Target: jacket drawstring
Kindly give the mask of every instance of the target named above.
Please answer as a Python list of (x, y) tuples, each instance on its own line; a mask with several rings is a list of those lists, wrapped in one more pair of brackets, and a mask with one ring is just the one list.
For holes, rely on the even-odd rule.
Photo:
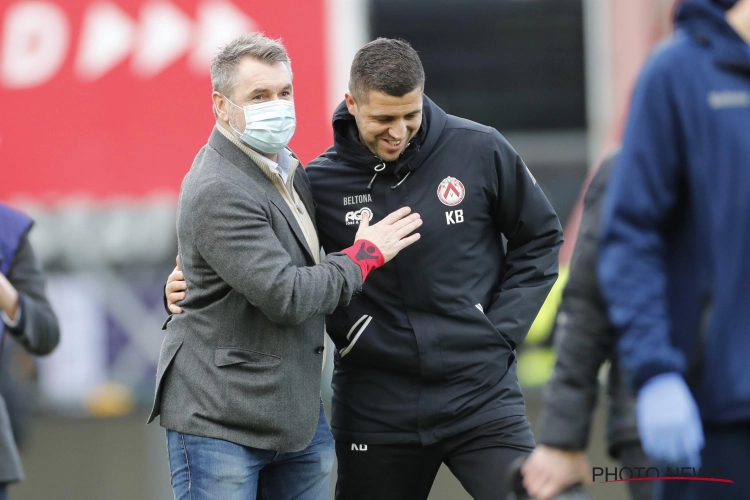
[(408, 177), (410, 175), (411, 171), (409, 171), (398, 183), (392, 186), (391, 185), (391, 189), (395, 189), (401, 185)]
[[(409, 170), (405, 176), (396, 184), (392, 186), (391, 187), (392, 190), (397, 188), (407, 179), (411, 172), (411, 163), (409, 163)], [(420, 144), (419, 144), (415, 144), (417, 154), (421, 149)], [(407, 148), (411, 145), (411, 141), (408, 145), (407, 143)]]
[(385, 162), (382, 162), (382, 163), (375, 166), (374, 169), (375, 173), (372, 178), (367, 187), (368, 191), (372, 191), (372, 185), (378, 174), (380, 172), (386, 168), (386, 166)]

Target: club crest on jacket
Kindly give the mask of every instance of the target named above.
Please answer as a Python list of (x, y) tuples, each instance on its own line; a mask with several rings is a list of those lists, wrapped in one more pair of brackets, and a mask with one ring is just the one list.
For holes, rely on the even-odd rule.
[(460, 204), (463, 200), (465, 196), (465, 187), (458, 179), (449, 176), (442, 181), (438, 187), (437, 194), (440, 201), (447, 206), (454, 206)]

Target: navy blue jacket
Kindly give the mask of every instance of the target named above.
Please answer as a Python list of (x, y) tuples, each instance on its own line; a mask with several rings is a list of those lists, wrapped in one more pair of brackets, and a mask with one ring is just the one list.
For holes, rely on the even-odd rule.
[(657, 373), (682, 372), (691, 387), (705, 422), (720, 423), (750, 421), (750, 203), (750, 53), (747, 45), (727, 24), (721, 4), (707, 0), (688, 0), (677, 9), (675, 35), (652, 55), (636, 86), (618, 165), (610, 183), (603, 219), (599, 271), (601, 286), (608, 303), (610, 316), (620, 333), (619, 354), (637, 389)]
[[(6, 332), (32, 354), (43, 355), (50, 353), (59, 342), (59, 325), (45, 293), (45, 276), (28, 240), (28, 232), (34, 222), (27, 216), (0, 202), (0, 271), (18, 292), (19, 314), (16, 325), (12, 328), (7, 327), (0, 319), (0, 344)], [(19, 454), (14, 440), (10, 420), (3, 397), (0, 394), (0, 485), (21, 480), (24, 476)]]
[(0, 273), (7, 275), (13, 264), (15, 255), (21, 240), (31, 227), (33, 222), (31, 218), (21, 212), (17, 211), (0, 202)]
[(526, 413), (517, 379), (514, 348), (521, 343), (557, 276), (557, 255), (563, 237), (557, 216), (519, 156), (495, 129), (446, 114), (425, 96), (422, 126), (398, 161), (388, 164), (376, 176), (374, 168), (382, 163), (359, 140), (355, 121), (342, 103), (334, 115), (334, 146), (306, 168), (313, 188), (320, 241), (328, 253), (351, 245), (361, 218), (371, 213), (373, 222), (406, 205), (422, 216), (421, 239), (368, 277), (359, 295), (327, 317), (326, 328), (336, 346), (332, 430), (337, 440), (358, 443), (432, 443), (495, 419)]

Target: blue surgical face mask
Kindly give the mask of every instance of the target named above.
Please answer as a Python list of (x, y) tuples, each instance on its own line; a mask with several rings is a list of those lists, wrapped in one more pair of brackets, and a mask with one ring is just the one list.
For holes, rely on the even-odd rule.
[(296, 120), (293, 102), (285, 100), (275, 100), (259, 104), (254, 104), (241, 107), (235, 104), (225, 96), (228, 102), (244, 111), (245, 123), (245, 130), (241, 132), (237, 130), (229, 123), (233, 131), (239, 135), (241, 140), (252, 148), (264, 153), (271, 154), (277, 153), (285, 148), (293, 136), (296, 126)]

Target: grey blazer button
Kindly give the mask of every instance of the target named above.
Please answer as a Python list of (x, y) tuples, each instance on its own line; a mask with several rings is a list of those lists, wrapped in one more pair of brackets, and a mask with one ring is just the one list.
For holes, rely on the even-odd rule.
[(319, 346), (315, 349), (315, 353), (320, 354), (322, 354), (324, 351), (324, 346)]

